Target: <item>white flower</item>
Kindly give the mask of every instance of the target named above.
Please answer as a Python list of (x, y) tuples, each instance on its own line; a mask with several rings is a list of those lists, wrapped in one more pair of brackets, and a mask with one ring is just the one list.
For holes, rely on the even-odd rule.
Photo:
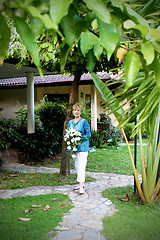
[(66, 133), (64, 137), (64, 141), (66, 142), (66, 148), (70, 151), (72, 152), (72, 158), (76, 158), (76, 153), (78, 145), (80, 142), (82, 138), (82, 136), (80, 132), (72, 128), (68, 130), (67, 128)]
[(82, 139), (80, 137), (76, 137), (75, 139), (76, 141), (80, 141)]
[(77, 157), (76, 156), (75, 154), (72, 154), (72, 157), (73, 159)]

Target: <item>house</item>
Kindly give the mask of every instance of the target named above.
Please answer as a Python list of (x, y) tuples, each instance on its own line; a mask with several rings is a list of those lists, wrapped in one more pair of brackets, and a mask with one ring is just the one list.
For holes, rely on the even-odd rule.
[[(13, 64), (4, 63), (4, 67), (0, 67), (0, 108), (3, 108), (3, 114), (5, 118), (9, 118), (14, 117), (13, 113), (19, 108), (18, 103), (20, 106), (27, 105), (30, 110), (31, 116), (31, 121), (29, 129), (30, 132), (34, 131), (33, 127), (34, 123), (34, 115), (33, 110), (34, 106), (33, 105), (43, 99), (44, 96), (47, 95), (49, 100), (51, 100), (54, 98), (58, 98), (69, 99), (69, 96), (73, 80), (73, 76), (59, 74), (47, 73), (43, 73), (44, 77), (43, 79), (39, 76), (35, 69), (23, 66), (23, 69), (15, 71), (15, 66), (11, 65)], [(97, 130), (97, 121), (100, 113), (104, 112), (102, 104), (104, 101), (94, 85), (91, 75), (88, 73), (82, 75), (80, 81), (79, 90), (77, 98), (77, 101), (90, 107), (91, 107), (91, 127), (93, 130)], [(101, 80), (105, 81), (112, 78), (105, 72), (97, 73)], [(114, 120), (113, 115), (111, 117), (113, 122)], [(33, 74), (31, 73), (36, 72)]]

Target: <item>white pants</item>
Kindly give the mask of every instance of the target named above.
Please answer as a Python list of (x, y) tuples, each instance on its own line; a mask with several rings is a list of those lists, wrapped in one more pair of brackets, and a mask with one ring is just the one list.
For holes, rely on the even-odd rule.
[(75, 164), (75, 168), (77, 175), (77, 182), (85, 182), (85, 171), (87, 163), (87, 160), (88, 152), (77, 152), (76, 155)]

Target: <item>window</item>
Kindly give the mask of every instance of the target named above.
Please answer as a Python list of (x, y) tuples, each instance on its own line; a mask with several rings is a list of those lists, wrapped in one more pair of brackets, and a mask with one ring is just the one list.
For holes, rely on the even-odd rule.
[(60, 101), (69, 102), (69, 94), (45, 94), (46, 97), (47, 95), (48, 101), (52, 101), (53, 102), (59, 100)]
[(85, 96), (86, 108), (91, 108), (91, 95), (90, 94), (86, 94)]

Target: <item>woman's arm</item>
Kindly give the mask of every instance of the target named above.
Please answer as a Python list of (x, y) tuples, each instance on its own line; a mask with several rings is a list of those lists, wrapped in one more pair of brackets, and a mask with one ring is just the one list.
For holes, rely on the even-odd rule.
[(70, 122), (69, 120), (67, 127), (67, 129), (70, 129)]
[(89, 124), (86, 119), (83, 126), (84, 126), (84, 131), (83, 140), (85, 141), (89, 139), (90, 137), (91, 139), (91, 133)]

